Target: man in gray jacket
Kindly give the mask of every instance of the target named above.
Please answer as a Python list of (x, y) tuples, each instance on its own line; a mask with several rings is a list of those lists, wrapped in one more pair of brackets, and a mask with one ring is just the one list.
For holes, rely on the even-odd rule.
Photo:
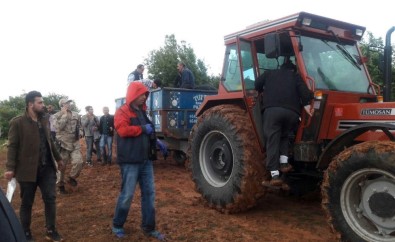
[(93, 166), (92, 159), (93, 144), (94, 145), (95, 145), (97, 160), (99, 162), (101, 162), (100, 140), (99, 123), (99, 119), (94, 115), (92, 106), (86, 106), (85, 109), (87, 113), (81, 117), (81, 124), (83, 128), (86, 144), (86, 161), (89, 166)]

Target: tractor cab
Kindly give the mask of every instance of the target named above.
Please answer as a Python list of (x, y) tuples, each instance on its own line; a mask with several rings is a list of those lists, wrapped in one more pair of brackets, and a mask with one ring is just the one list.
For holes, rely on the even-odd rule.
[[(328, 143), (340, 134), (347, 128), (367, 122), (374, 122), (379, 118), (372, 116), (363, 118), (360, 114), (373, 107), (386, 108), (385, 104), (378, 105), (380, 88), (371, 81), (362, 56), (358, 47), (358, 42), (361, 38), (366, 28), (307, 13), (302, 12), (276, 21), (260, 23), (225, 37), (226, 50), (225, 54), (222, 78), (219, 89), (219, 95), (208, 98), (198, 110), (198, 114), (221, 100), (233, 103), (237, 100), (247, 109), (254, 126), (261, 148), (264, 152), (260, 98), (254, 89), (254, 81), (266, 71), (280, 68), (288, 59), (295, 67), (295, 71), (299, 73), (310, 89), (317, 94), (313, 104), (315, 111), (314, 116), (310, 117), (302, 111), (301, 122), (294, 136), (295, 145), (293, 150), (294, 158), (300, 161), (316, 163), (322, 151)], [(383, 134), (374, 133), (375, 138), (383, 140)], [(390, 120), (391, 116), (381, 118)], [(355, 120), (364, 120), (359, 122)]]

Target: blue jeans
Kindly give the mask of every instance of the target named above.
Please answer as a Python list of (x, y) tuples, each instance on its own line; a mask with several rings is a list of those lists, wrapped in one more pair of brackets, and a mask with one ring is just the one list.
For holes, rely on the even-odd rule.
[(93, 145), (95, 145), (96, 155), (98, 160), (101, 160), (101, 154), (99, 145), (99, 141), (95, 141), (93, 136), (85, 136), (86, 146), (86, 158), (87, 162), (91, 162), (92, 160)]
[[(106, 162), (111, 163), (112, 159), (112, 149), (113, 137), (108, 135), (102, 134), (100, 140), (100, 147), (101, 153), (103, 156), (103, 162)], [(107, 145), (107, 149), (106, 151), (106, 147)]]
[(128, 164), (120, 164), (120, 168), (122, 179), (121, 192), (118, 198), (113, 220), (113, 226), (117, 228), (122, 228), (127, 218), (137, 183), (138, 181), (141, 192), (141, 203), (142, 221), (141, 226), (144, 232), (150, 232), (155, 230), (155, 210), (154, 206), (155, 198), (154, 178), (152, 161), (148, 160), (142, 163)]

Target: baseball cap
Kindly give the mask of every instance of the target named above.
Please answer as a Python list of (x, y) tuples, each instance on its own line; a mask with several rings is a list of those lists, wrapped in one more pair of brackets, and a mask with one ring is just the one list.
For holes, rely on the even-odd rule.
[(72, 102), (72, 100), (64, 98), (63, 98), (59, 100), (59, 104), (60, 108), (63, 104), (67, 103)]

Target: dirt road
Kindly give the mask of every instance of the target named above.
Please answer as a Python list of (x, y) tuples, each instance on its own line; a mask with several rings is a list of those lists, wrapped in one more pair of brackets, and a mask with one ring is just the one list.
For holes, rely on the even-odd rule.
[[(301, 241), (337, 241), (330, 231), (320, 207), (319, 195), (315, 194), (308, 197), (297, 197), (274, 194), (270, 194), (260, 201), (257, 207), (247, 212), (233, 215), (222, 214), (205, 206), (199, 194), (194, 191), (194, 185), (187, 171), (173, 162), (160, 160), (155, 162), (156, 201), (157, 217), (157, 229), (166, 234), (169, 241)], [(110, 228), (116, 200), (120, 187), (120, 178), (118, 165), (102, 166), (95, 163), (93, 167), (85, 167), (80, 177), (78, 190), (68, 195), (58, 195), (57, 201), (58, 207), (57, 225), (59, 231), (67, 241), (104, 241), (120, 241), (111, 234)], [(151, 241), (144, 236), (140, 229), (141, 214), (140, 209), (140, 193), (137, 189), (125, 228), (128, 235), (123, 241)], [(43, 241), (44, 235), (44, 211), (40, 193), (38, 190), (33, 211), (33, 218), (32, 231), (36, 241)], [(12, 204), (18, 213), (20, 201), (17, 191)], [(0, 152), (0, 166), (4, 168), (5, 152)], [(0, 185), (4, 191), (7, 183), (2, 177)]]

